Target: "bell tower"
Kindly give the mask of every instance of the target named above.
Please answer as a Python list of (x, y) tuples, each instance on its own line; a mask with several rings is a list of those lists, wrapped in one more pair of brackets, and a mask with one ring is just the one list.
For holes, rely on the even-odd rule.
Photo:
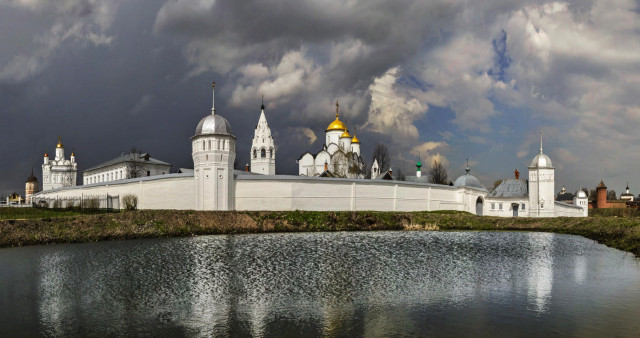
[(275, 175), (275, 147), (271, 132), (265, 116), (264, 96), (263, 96), (259, 120), (254, 132), (250, 156), (251, 160), (251, 172), (266, 175)]

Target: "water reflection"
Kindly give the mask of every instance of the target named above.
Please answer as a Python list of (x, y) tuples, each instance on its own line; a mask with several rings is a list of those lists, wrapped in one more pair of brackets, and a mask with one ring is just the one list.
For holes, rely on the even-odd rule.
[(354, 233), (281, 234), (220, 236), (48, 246), (0, 250), (0, 335), (95, 336), (130, 334), (134, 335), (211, 336), (245, 335), (258, 336), (320, 336), (451, 335), (473, 332), (482, 335), (540, 334), (552, 332), (568, 334), (587, 334), (618, 332), (624, 334), (640, 331), (636, 318), (640, 313), (640, 268), (630, 256), (579, 237), (539, 233), (445, 232), (374, 232)]

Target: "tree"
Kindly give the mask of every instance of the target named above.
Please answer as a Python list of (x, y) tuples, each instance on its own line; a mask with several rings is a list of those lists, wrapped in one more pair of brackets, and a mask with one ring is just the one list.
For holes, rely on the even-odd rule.
[(590, 189), (588, 193), (588, 199), (594, 201), (598, 200), (597, 199), (597, 190), (595, 189)]
[(141, 158), (142, 151), (136, 147), (132, 147), (129, 155), (124, 155), (129, 157), (128, 161), (129, 178), (135, 178), (147, 176), (147, 167), (145, 163)]
[(390, 157), (389, 152), (386, 146), (381, 143), (379, 143), (374, 147), (372, 159), (372, 164), (376, 159), (382, 174), (390, 169)]
[(401, 168), (398, 168), (396, 172), (396, 180), (401, 181), (405, 181), (406, 179), (406, 178)]
[(448, 184), (448, 177), (446, 170), (442, 164), (436, 160), (437, 161), (434, 161), (429, 171), (430, 178), (430, 182), (436, 184), (441, 184), (445, 185)]
[(611, 190), (607, 191), (607, 200), (617, 200), (617, 196), (615, 190)]

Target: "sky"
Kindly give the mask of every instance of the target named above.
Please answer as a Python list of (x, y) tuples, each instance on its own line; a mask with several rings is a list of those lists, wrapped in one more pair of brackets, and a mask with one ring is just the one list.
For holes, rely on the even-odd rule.
[(32, 169), (40, 181), (44, 153), (53, 154), (60, 135), (67, 155), (75, 151), (81, 183), (81, 171), (136, 147), (178, 167), (193, 167), (190, 139), (199, 120), (211, 112), (211, 82), (216, 81), (216, 112), (228, 119), (237, 138), (238, 165), (249, 162), (251, 139), (260, 114), (261, 94), (265, 99), (266, 115), (276, 142), (276, 173), (297, 174), (296, 160), (306, 151), (317, 152), (324, 144), (324, 131), (335, 115), (335, 100), (340, 100), (341, 119), (357, 132), (365, 162), (370, 162), (374, 145), (384, 143), (392, 155), (392, 168), (412, 176), (418, 159), (427, 164), (437, 160), (444, 164), (452, 181), (464, 172), (467, 157), (473, 174), (488, 188), (498, 179), (511, 178), (516, 168), (523, 174), (539, 149), (539, 131), (543, 129), (543, 150), (554, 162), (556, 191), (564, 185), (571, 193), (581, 187), (594, 188), (601, 181), (620, 194), (628, 181), (632, 194), (640, 193), (640, 65), (640, 2), (627, 0), (546, 1), (300, 0), (202, 0), (198, 1), (0, 0), (0, 190), (0, 194), (24, 193), (24, 184)]

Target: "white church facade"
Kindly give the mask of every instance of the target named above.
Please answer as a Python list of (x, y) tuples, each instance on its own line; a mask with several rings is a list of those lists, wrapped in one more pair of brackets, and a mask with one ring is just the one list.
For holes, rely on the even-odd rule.
[(42, 166), (43, 191), (75, 186), (77, 178), (77, 165), (75, 155), (72, 151), (69, 159), (65, 159), (64, 148), (60, 136), (55, 151), (55, 157), (52, 159), (49, 158), (48, 153), (45, 153)]
[(489, 215), (513, 217), (505, 207), (504, 212), (492, 212), (491, 206), (495, 203), (514, 205), (526, 204), (524, 212), (518, 211), (517, 217), (555, 217), (559, 216), (578, 217), (586, 216), (587, 208), (580, 203), (573, 205), (553, 201), (554, 179), (554, 169), (549, 158), (540, 151), (529, 168), (529, 183), (519, 189), (527, 192), (516, 196), (492, 196), (482, 184), (467, 170), (466, 174), (458, 178), (453, 186), (415, 182), (375, 179), (318, 177), (316, 173), (327, 170), (333, 159), (328, 148), (332, 147), (334, 157), (338, 152), (357, 154), (357, 160), (362, 162), (358, 139), (349, 135), (346, 127), (340, 120), (336, 110), (336, 120), (330, 124), (326, 131), (326, 142), (324, 150), (312, 157), (314, 161), (300, 163), (300, 175), (275, 175), (275, 146), (262, 108), (251, 149), (251, 172), (233, 169), (236, 153), (236, 139), (229, 123), (224, 117), (216, 112), (214, 95), (211, 111), (199, 121), (191, 138), (193, 171), (85, 184), (81, 186), (56, 187), (33, 195), (34, 201), (42, 201), (100, 195), (123, 196), (130, 194), (138, 196), (138, 209), (231, 210), (253, 210), (280, 211), (303, 210), (326, 211), (422, 211), (451, 210), (464, 211), (479, 215)]

